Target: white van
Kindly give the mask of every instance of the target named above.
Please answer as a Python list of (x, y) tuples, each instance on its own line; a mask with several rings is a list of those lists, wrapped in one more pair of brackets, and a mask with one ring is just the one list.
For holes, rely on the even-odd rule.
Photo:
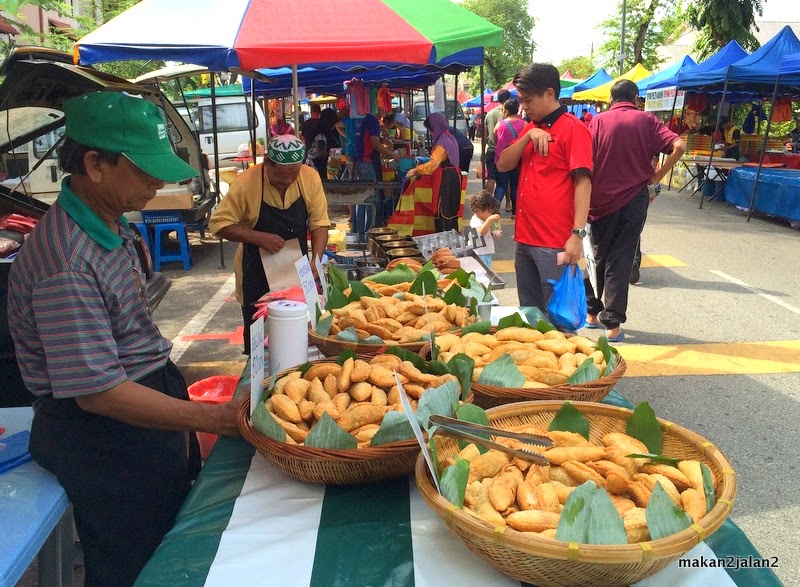
[[(248, 143), (251, 139), (250, 130), (253, 126), (252, 117), (252, 106), (249, 98), (242, 96), (216, 97), (217, 136), (220, 159), (232, 159), (236, 157), (239, 145)], [(211, 98), (205, 98), (198, 101), (197, 123), (201, 149), (207, 154), (212, 162), (214, 157), (213, 128)], [(265, 138), (267, 122), (260, 105), (256, 102), (256, 116), (255, 127), (256, 137)]]
[[(461, 104), (448, 99), (445, 103), (445, 109), (444, 113), (449, 125), (453, 126), (464, 134), (468, 134), (467, 123)], [(414, 101), (413, 106), (413, 130), (419, 136), (424, 136), (427, 132), (423, 123), (426, 117), (425, 102), (424, 101)], [(434, 108), (432, 103), (429, 104), (429, 114), (437, 111), (441, 112), (441, 109)], [(455, 126), (453, 123), (453, 118), (455, 110)]]

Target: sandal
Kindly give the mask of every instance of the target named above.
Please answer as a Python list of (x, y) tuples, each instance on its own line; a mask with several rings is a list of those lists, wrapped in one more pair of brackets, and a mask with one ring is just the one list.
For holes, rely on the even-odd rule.
[(620, 330), (617, 335), (612, 337), (607, 335), (606, 336), (608, 342), (612, 343), (623, 342), (625, 338), (625, 336), (624, 331)]

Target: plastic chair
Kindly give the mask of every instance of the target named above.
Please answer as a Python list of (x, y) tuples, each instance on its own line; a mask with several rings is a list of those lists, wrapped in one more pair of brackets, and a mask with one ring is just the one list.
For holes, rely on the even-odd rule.
[[(184, 270), (187, 271), (191, 268), (191, 250), (188, 239), (186, 222), (171, 222), (165, 223), (152, 224), (154, 248), (153, 257), (154, 271), (160, 271), (161, 262), (182, 262)], [(180, 248), (178, 253), (167, 253), (163, 246), (163, 236), (171, 232), (176, 232)]]

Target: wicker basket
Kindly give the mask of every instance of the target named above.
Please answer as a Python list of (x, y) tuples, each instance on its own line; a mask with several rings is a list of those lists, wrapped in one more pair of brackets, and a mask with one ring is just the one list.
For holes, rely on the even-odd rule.
[[(538, 388), (519, 388), (501, 387), (482, 384), (473, 381), (471, 388), (474, 403), (482, 408), (487, 409), (511, 403), (540, 400), (549, 401), (566, 400), (575, 401), (598, 402), (608, 395), (626, 371), (627, 365), (623, 357), (617, 353), (617, 362), (614, 370), (610, 374), (593, 381), (581, 384), (567, 384)], [(430, 344), (426, 343), (418, 353), (428, 361), (431, 355)]]
[[(250, 401), (246, 400), (238, 412), (237, 423), (242, 436), (251, 444), (275, 467), (288, 475), (307, 482), (337, 485), (347, 485), (372, 482), (408, 475), (413, 469), (416, 458), (421, 450), (416, 439), (385, 444), (380, 446), (346, 450), (324, 449), (291, 444), (273, 440), (263, 435), (253, 427), (250, 421)], [(278, 378), (283, 377), (294, 369), (290, 369), (276, 374)], [(269, 386), (269, 381), (265, 381), (265, 386)]]
[(419, 353), (422, 348), (429, 342), (425, 341), (402, 343), (365, 344), (361, 343), (346, 342), (333, 336), (322, 336), (309, 327), (308, 337), (309, 344), (317, 346), (321, 353), (327, 357), (337, 357), (344, 349), (351, 349), (357, 354), (367, 356), (374, 356), (378, 354), (382, 354), (388, 346), (392, 346), (406, 349), (414, 353)]
[[(543, 587), (585, 586), (600, 587), (624, 586), (641, 580), (665, 568), (719, 528), (730, 512), (736, 493), (735, 473), (726, 457), (712, 444), (693, 432), (660, 419), (664, 438), (664, 454), (677, 458), (702, 460), (711, 468), (715, 477), (716, 504), (706, 516), (686, 530), (666, 538), (637, 544), (617, 545), (581, 545), (553, 540), (531, 533), (522, 533), (506, 527), (494, 527), (484, 520), (455, 507), (437, 493), (423, 457), (418, 458), (415, 470), (417, 484), (425, 500), (443, 519), (447, 525), (476, 554), (507, 575)], [(562, 402), (525, 402), (493, 409), (488, 412), (491, 425), (501, 428), (522, 424), (533, 424), (547, 428), (561, 406)], [(602, 436), (609, 432), (625, 432), (625, 422), (632, 411), (596, 403), (578, 402), (574, 406), (591, 422), (590, 437), (598, 445)], [(448, 438), (444, 440), (438, 452), (440, 460), (458, 453), (456, 441)]]

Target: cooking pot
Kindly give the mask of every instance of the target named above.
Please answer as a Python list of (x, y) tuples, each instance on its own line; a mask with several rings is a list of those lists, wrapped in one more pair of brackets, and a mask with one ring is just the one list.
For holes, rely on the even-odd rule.
[(397, 229), (389, 227), (376, 227), (378, 228), (373, 228), (368, 231), (368, 235), (370, 238), (374, 238), (378, 236), (385, 235), (390, 235), (397, 234)]
[(422, 256), (420, 252), (417, 248), (409, 248), (399, 248), (391, 249), (386, 252), (387, 257), (390, 259), (405, 257), (416, 258), (421, 260)]
[(355, 259), (356, 265), (361, 268), (368, 266), (380, 266), (382, 260), (377, 257), (373, 256), (362, 256)]
[(333, 263), (330, 265), (335, 267), (346, 274), (348, 281), (358, 281), (360, 278), (358, 267), (354, 264)]
[(381, 247), (385, 250), (396, 248), (417, 248), (416, 243), (412, 240), (406, 239), (398, 240), (381, 243)]
[(358, 268), (362, 279), (365, 277), (377, 274), (382, 272), (385, 270), (383, 267), (376, 265), (369, 265)]

